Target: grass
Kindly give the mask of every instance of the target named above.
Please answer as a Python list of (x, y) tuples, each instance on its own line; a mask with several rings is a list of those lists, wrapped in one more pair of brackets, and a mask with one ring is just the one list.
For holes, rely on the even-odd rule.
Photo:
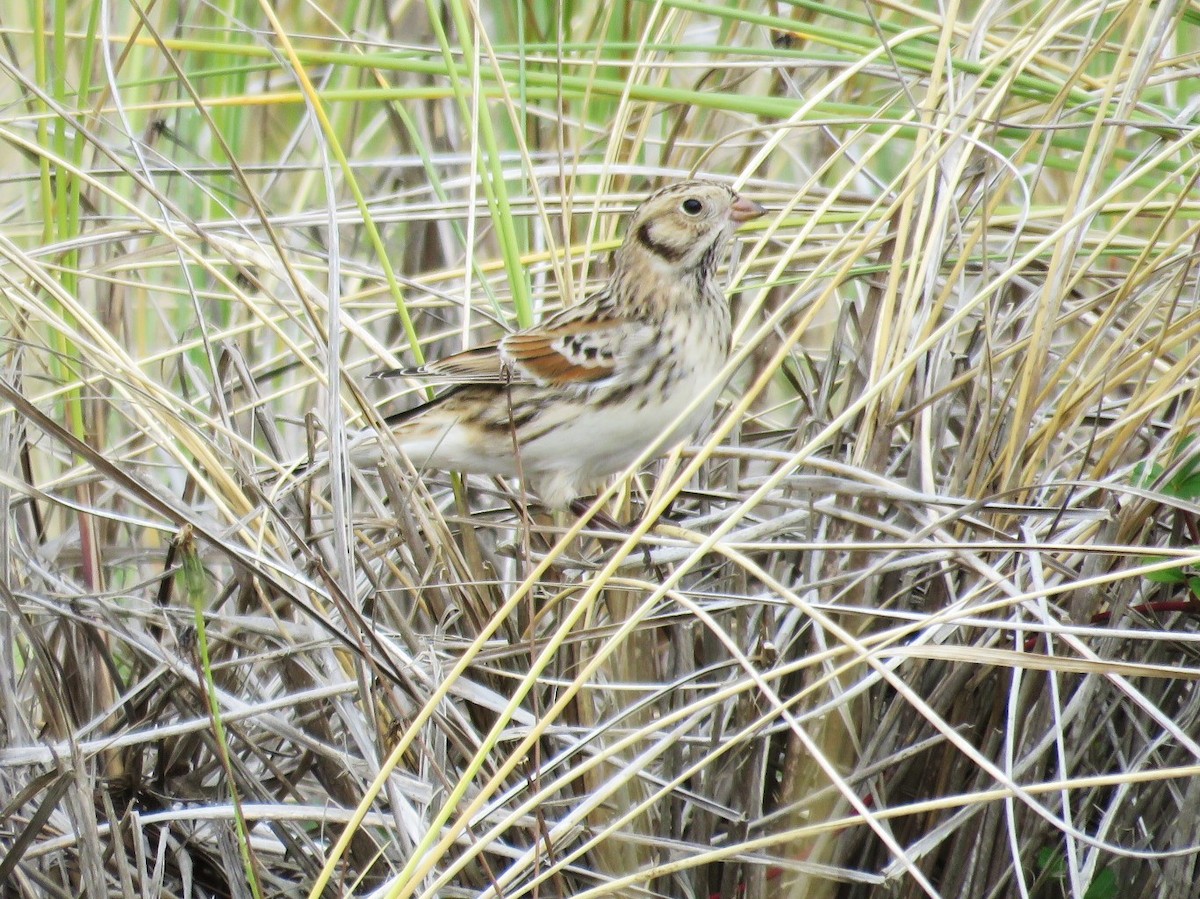
[[(0, 880), (7, 896), (276, 896), (1085, 897), (1191, 895), (1200, 847), (1195, 572), (1200, 556), (1195, 484), (1197, 403), (1196, 10), (1165, 4), (967, 6), (781, 3), (466, 4), (375, 5), (32, 5), (0, 13), (0, 371), (4, 572), (0, 621)], [(738, 329), (728, 388), (706, 434), (616, 480), (601, 502), (629, 533), (529, 511), (520, 485), (414, 469), (400, 456), (373, 471), (349, 463), (349, 434), (423, 397), (421, 384), (385, 389), (367, 373), (471, 346), (574, 301), (602, 280), (628, 210), (654, 186), (696, 171), (732, 180), (771, 211), (744, 232), (725, 272)], [(328, 453), (329, 477), (302, 479), (294, 465)]]

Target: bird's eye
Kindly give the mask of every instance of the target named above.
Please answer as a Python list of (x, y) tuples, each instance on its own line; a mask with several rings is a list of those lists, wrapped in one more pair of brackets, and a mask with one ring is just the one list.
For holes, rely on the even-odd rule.
[(693, 198), (687, 198), (682, 204), (683, 211), (689, 215), (694, 216), (699, 214), (703, 209), (703, 203), (697, 199)]

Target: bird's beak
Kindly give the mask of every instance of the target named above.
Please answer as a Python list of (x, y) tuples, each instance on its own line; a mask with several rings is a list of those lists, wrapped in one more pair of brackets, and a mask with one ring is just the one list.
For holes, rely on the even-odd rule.
[(730, 214), (733, 221), (739, 224), (758, 218), (765, 214), (767, 210), (763, 206), (758, 203), (740, 196), (739, 195), (732, 205)]

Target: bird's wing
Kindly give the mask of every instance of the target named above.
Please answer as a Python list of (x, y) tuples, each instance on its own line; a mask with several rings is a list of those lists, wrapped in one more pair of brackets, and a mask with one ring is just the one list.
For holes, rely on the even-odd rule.
[(537, 383), (565, 386), (602, 381), (618, 374), (623, 362), (643, 352), (654, 341), (655, 329), (647, 323), (625, 319), (602, 318), (598, 320), (567, 321), (510, 335), (499, 342), (500, 353), (511, 368)]
[(544, 325), (508, 335), (495, 344), (470, 349), (413, 369), (400, 369), (374, 373), (373, 377), (415, 376), (436, 378), (457, 383), (530, 383), (559, 386), (582, 385), (601, 381), (613, 376), (623, 360), (641, 352), (653, 342), (655, 331), (650, 324), (625, 319), (569, 320), (557, 315)]
[(474, 348), (416, 367), (393, 369), (374, 372), (369, 377), (376, 378), (411, 377), (435, 379), (455, 383), (493, 383), (498, 381), (502, 363), (498, 353), (498, 344), (492, 344)]

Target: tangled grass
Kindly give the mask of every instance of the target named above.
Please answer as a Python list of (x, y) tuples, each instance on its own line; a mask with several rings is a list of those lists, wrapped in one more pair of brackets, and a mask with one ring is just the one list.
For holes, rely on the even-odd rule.
[[(1195, 894), (1200, 827), (1196, 564), (1200, 564), (1196, 232), (1198, 7), (1185, 3), (975, 5), (949, 18), (931, 4), (655, 3), (478, 5), (455, 0), (324, 11), (301, 4), (213, 7), (76, 4), (1, 13), (0, 261), (3, 584), (0, 880), (6, 896), (166, 896), (1177, 897)], [(543, 515), (516, 484), (414, 469), (400, 456), (371, 471), (349, 464), (347, 435), (422, 397), (419, 384), (390, 392), (363, 377), (372, 369), (456, 351), (568, 304), (601, 279), (623, 215), (654, 185), (698, 171), (735, 180), (772, 212), (744, 232), (726, 273), (738, 326), (729, 387), (704, 441), (632, 470), (596, 502), (629, 531)], [(330, 461), (316, 478), (295, 466), (317, 455)]]

